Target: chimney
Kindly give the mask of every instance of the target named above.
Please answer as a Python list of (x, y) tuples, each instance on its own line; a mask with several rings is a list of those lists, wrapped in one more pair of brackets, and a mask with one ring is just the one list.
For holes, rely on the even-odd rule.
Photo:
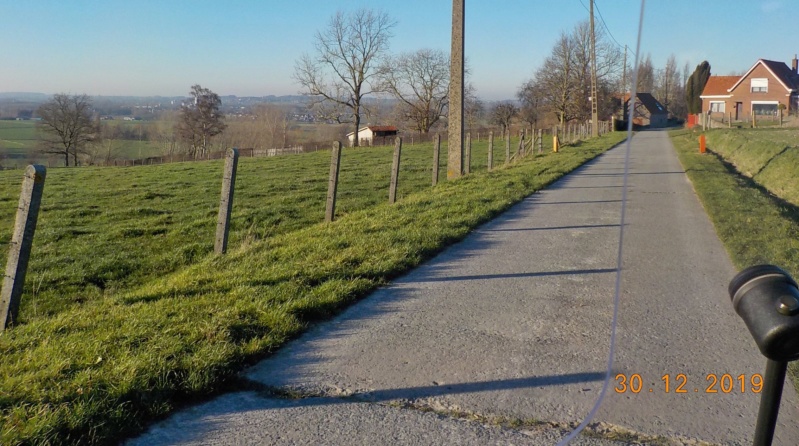
[(798, 73), (799, 67), (799, 59), (798, 61), (797, 56), (796, 53), (792, 61), (792, 71), (796, 74)]

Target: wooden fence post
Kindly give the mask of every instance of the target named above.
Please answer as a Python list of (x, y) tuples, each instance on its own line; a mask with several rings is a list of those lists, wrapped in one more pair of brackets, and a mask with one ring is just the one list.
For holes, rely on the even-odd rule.
[(519, 145), (517, 151), (517, 158), (519, 158), (524, 156), (524, 152), (525, 134), (524, 130), (520, 130)]
[(543, 142), (543, 131), (542, 129), (538, 129), (538, 153), (540, 154), (544, 153), (542, 152)]
[(46, 175), (46, 168), (42, 165), (29, 165), (25, 171), (19, 203), (17, 211), (14, 232), (12, 236), (5, 274), (0, 295), (0, 321), (2, 321), (0, 332), (16, 322), (36, 226)]
[(392, 166), (390, 186), (389, 195), (389, 203), (394, 204), (396, 200), (396, 193), (398, 184), (398, 180), (400, 164), (402, 141), (402, 137), (397, 137), (395, 141), (395, 147)]
[(436, 134), (436, 138), (434, 146), (433, 160), (433, 164), (432, 185), (435, 186), (437, 185), (439, 173), (440, 153), (440, 148), (441, 138), (440, 134)]
[(470, 174), (471, 160), (471, 133), (467, 133), (466, 135), (464, 163), (464, 174)]
[(493, 146), (494, 140), (493, 135), (493, 131), (489, 131), (488, 140), (488, 159), (487, 163), (489, 171), (493, 169)]
[(341, 150), (341, 143), (337, 140), (333, 145), (333, 149), (331, 155), (331, 162), (329, 174), (329, 181), (326, 206), (325, 221), (330, 223), (334, 220), (337, 191), (337, 186), (340, 168)]
[(226, 254), (227, 248), (230, 220), (233, 204), (233, 198), (235, 186), (235, 181), (239, 152), (235, 147), (227, 151), (225, 163), (221, 196), (214, 249), (217, 254)]

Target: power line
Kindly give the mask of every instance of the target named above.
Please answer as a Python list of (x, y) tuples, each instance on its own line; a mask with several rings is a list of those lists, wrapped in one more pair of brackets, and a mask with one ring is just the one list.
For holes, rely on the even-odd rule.
[[(627, 48), (632, 52), (635, 57), (635, 51), (634, 51), (626, 45), (622, 45), (613, 35), (605, 21), (597, 2), (595, 1), (594, 6), (598, 13), (602, 23), (604, 27), (613, 41), (618, 47), (623, 48)], [(580, 0), (581, 5), (590, 13), (589, 8), (584, 4), (583, 0)]]
[(600, 10), (597, 2), (595, 0), (595, 8), (597, 11), (604, 26), (611, 38), (619, 47), (623, 47), (616, 39), (613, 35), (611, 31), (609, 29)]

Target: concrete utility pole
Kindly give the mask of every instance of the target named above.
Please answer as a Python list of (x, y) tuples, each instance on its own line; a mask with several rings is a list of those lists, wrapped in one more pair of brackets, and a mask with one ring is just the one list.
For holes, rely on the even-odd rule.
[(627, 91), (626, 80), (627, 70), (626, 72), (627, 64), (626, 66), (627, 58), (627, 46), (626, 44), (624, 50), (623, 69), (622, 91), (622, 96), (626, 95)]
[(5, 273), (0, 294), (0, 332), (16, 323), (35, 231), (38, 217), (46, 174), (46, 168), (42, 165), (29, 165), (25, 171), (14, 228), (9, 250)]
[(597, 88), (596, 57), (595, 38), (594, 15), (594, 0), (590, 0), (590, 22), (591, 44), (591, 97), (592, 119), (592, 137), (598, 137), (599, 133), (598, 126), (598, 111)]
[(233, 200), (239, 152), (235, 147), (227, 150), (226, 154), (221, 195), (214, 249), (216, 254), (226, 254), (227, 248), (230, 222), (233, 206)]
[(451, 180), (460, 177), (463, 172), (463, 141), (464, 137), (463, 128), (464, 104), (464, 0), (453, 0), (452, 7), (451, 62), (450, 70), (449, 101), (448, 148), (447, 179)]

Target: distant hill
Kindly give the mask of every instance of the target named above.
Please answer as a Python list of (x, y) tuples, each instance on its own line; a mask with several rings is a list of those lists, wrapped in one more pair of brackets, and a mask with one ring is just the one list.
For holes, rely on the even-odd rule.
[(42, 93), (26, 92), (0, 92), (0, 100), (12, 101), (29, 102), (43, 102), (48, 100), (52, 96), (47, 94)]
[[(298, 103), (300, 104), (309, 102), (311, 97), (304, 95), (282, 95), (248, 96), (224, 95), (219, 97), (221, 97), (223, 104), (238, 103)], [(90, 96), (93, 100), (119, 102), (146, 103), (188, 99), (188, 96), (160, 96), (156, 95), (150, 96), (100, 95)], [(30, 102), (44, 102), (50, 99), (53, 95), (49, 94), (32, 92), (0, 92), (0, 101), (9, 102), (9, 101)], [(372, 97), (366, 97), (364, 102), (377, 102), (382, 100)], [(394, 98), (383, 98), (383, 102), (392, 102)]]

